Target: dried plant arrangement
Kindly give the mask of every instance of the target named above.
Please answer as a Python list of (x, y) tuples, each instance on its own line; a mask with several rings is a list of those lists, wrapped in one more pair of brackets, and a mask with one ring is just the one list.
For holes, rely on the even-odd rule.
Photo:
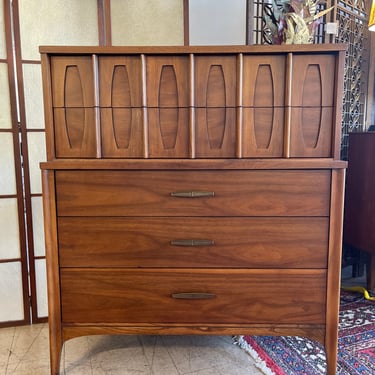
[(305, 44), (312, 43), (315, 31), (320, 22), (320, 18), (332, 10), (334, 6), (319, 12), (318, 7), (319, 0), (272, 0), (270, 6), (264, 6), (265, 13), (264, 17), (265, 25), (265, 33), (266, 41), (271, 44)]

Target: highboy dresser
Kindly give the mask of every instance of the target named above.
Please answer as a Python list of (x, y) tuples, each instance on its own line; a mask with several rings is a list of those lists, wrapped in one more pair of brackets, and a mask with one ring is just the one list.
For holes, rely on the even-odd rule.
[(213, 334), (298, 335), (317, 339), (325, 345), (329, 374), (335, 375), (336, 361), (345, 162), (339, 160), (342, 93), (345, 47), (341, 45), (297, 45), (289, 46), (141, 47), (41, 47), (48, 161), (42, 164), (49, 303), (51, 374), (58, 374), (62, 345), (67, 340), (81, 335), (102, 334)]

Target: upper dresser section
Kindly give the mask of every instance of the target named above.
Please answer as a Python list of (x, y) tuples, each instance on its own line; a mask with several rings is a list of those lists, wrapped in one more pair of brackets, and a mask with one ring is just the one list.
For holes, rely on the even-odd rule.
[(336, 78), (343, 77), (345, 45), (293, 45), (287, 46), (180, 47), (40, 47), (44, 79), (44, 97), (48, 130), (47, 149), (49, 161), (58, 158), (301, 158), (306, 157), (339, 159), (342, 94), (342, 82)]

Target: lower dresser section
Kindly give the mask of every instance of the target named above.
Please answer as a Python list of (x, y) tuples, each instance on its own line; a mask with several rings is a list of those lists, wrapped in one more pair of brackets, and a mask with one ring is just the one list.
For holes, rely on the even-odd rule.
[(100, 269), (62, 268), (61, 273), (62, 323), (122, 324), (131, 323), (193, 323), (212, 324), (221, 323), (246, 324), (250, 323), (317, 324), (324, 324), (326, 307), (324, 301), (326, 297), (326, 270), (244, 270), (170, 269), (164, 270), (154, 269)]
[(310, 160), (305, 169), (295, 160), (295, 168), (273, 169), (264, 168), (263, 161), (254, 162), (248, 161), (239, 168), (229, 168), (224, 160), (222, 167), (209, 169), (209, 160), (201, 165), (193, 161), (169, 161), (169, 168), (151, 166), (141, 170), (129, 160), (121, 167), (115, 163), (99, 165), (87, 163), (95, 168), (74, 168), (74, 161), (69, 161), (70, 168), (44, 171), (45, 221), (47, 227), (50, 324), (50, 330), (54, 335), (51, 341), (51, 374), (57, 375), (62, 345), (67, 339), (90, 334), (209, 334), (298, 335), (321, 341), (326, 347), (328, 374), (334, 375), (336, 370), (344, 170), (327, 166), (321, 161)]

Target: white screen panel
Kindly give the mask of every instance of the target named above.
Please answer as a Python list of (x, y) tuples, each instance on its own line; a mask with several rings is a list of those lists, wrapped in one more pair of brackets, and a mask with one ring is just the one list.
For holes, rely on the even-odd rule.
[(34, 249), (34, 256), (45, 256), (45, 242), (44, 233), (43, 212), (42, 197), (31, 197), (32, 207), (32, 219), (33, 227)]
[(0, 58), (6, 59), (6, 54), (5, 35), (5, 25), (3, 21), (4, 19), (4, 2), (2, 1), (0, 1), (0, 20), (2, 20), (2, 22), (0, 22)]
[(184, 41), (183, 28), (183, 0), (178, 0), (111, 0), (111, 7), (112, 39), (112, 45), (183, 45)]
[(0, 201), (0, 259), (11, 259), (20, 258), (20, 244), (19, 233), (17, 201), (16, 198), (1, 198)]
[(98, 45), (98, 24), (97, 1), (91, 0), (50, 0), (46, 1), (34, 0), (19, 0), (20, 26), (22, 59), (36, 60), (40, 59), (38, 48), (41, 45)]
[(13, 147), (13, 134), (11, 133), (2, 132), (0, 135), (0, 195), (16, 195), (16, 186), (14, 158)]
[(23, 307), (22, 278), (21, 273), (21, 262), (12, 262), (10, 263), (0, 263), (0, 299), (1, 303), (0, 314), (0, 322), (24, 320)]
[(242, 45), (246, 44), (246, 0), (189, 0), (189, 39), (190, 45)]
[(46, 160), (45, 132), (29, 132), (27, 135), (28, 143), (30, 180), (31, 194), (38, 194), (42, 193), (41, 180), (41, 172), (40, 168), (39, 163)]
[(46, 263), (44, 259), (39, 259), (35, 261), (36, 284), (37, 294), (37, 306), (38, 310), (37, 312), (38, 318), (45, 317), (48, 315), (47, 287), (46, 270)]
[(26, 120), (26, 124), (28, 129), (43, 129), (44, 127), (43, 95), (42, 89), (42, 85), (41, 66), (37, 64), (23, 64), (23, 74), (24, 90), (25, 100)]
[(11, 124), (10, 99), (9, 91), (8, 76), (8, 71), (7, 64), (3, 63), (0, 63), (0, 99), (1, 97), (0, 104), (0, 129), (11, 129), (12, 125)]

